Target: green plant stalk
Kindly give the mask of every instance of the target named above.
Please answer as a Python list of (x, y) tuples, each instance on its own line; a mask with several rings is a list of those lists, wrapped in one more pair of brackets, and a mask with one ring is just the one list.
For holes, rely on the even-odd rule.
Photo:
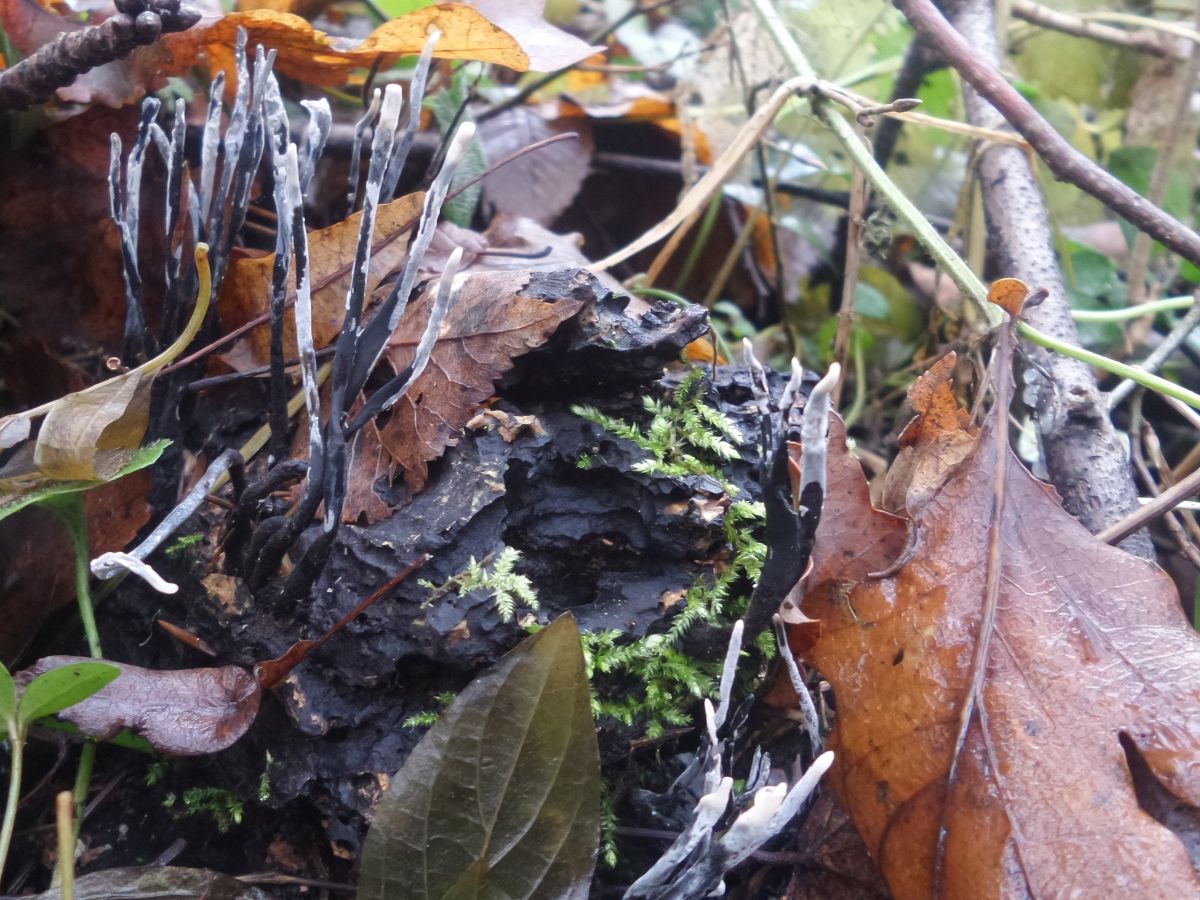
[(1085, 349), (1065, 344), (1058, 340), (1035, 329), (1023, 322), (1018, 322), (1018, 332), (1030, 342), (1070, 357), (1075, 358), (1111, 373), (1130, 380), (1147, 388), (1185, 403), (1194, 408), (1200, 409), (1200, 395), (1157, 375), (1148, 372), (1143, 369), (1120, 362)]
[[(72, 493), (55, 497), (44, 504), (54, 510), (65, 524), (71, 540), (74, 560), (77, 602), (90, 654), (93, 659), (102, 659), (103, 655), (90, 593), (89, 550), (85, 507), (82, 493)], [(76, 808), (75, 825), (77, 832), (81, 826), (93, 769), (96, 750), (96, 740), (87, 738), (82, 748), (74, 788)]]
[(9, 786), (2, 827), (0, 825), (0, 875), (2, 877), (14, 830), (17, 808), (19, 803), (23, 764), (23, 754), (25, 734), (23, 727), (19, 733), (10, 733), (11, 759)]
[(78, 837), (81, 826), (86, 805), (87, 793), (90, 789), (90, 783), (94, 767), (97, 744), (95, 738), (87, 738), (82, 748), (74, 786), (75, 808), (75, 832)]
[(60, 887), (62, 900), (75, 900), (75, 856), (76, 832), (69, 815), (64, 812), (64, 807), (70, 809), (71, 796), (64, 791), (56, 799), (56, 831), (59, 863)]
[[(925, 249), (966, 295), (974, 301), (990, 327), (998, 325), (1003, 317), (998, 308), (987, 302), (987, 288), (916, 207), (890, 179), (838, 110), (828, 103), (816, 103), (813, 110), (839, 140), (854, 163), (860, 167), (874, 188), (906, 225)], [(1200, 395), (1139, 369), (1059, 340), (1023, 322), (1017, 327), (1021, 335), (1032, 343), (1084, 362), (1200, 409)], [(819, 76), (812, 67), (770, 0), (750, 0), (751, 5), (785, 58), (798, 76), (819, 80)], [(1149, 303), (1139, 307), (1141, 314), (1150, 314)]]
[(1196, 301), (1189, 295), (1158, 300), (1114, 310), (1071, 310), (1072, 317), (1076, 322), (1091, 323), (1109, 323), (1126, 321), (1160, 313), (1186, 310), (1191, 308)]
[(685, 286), (710, 238), (718, 215), (723, 204), (724, 196), (723, 192), (718, 189), (714, 194), (705, 213), (698, 232), (691, 246), (674, 284), (673, 289), (677, 294)]
[[(814, 112), (839, 140), (850, 157), (897, 215), (913, 232), (922, 245), (966, 295), (975, 300), (990, 326), (998, 325), (1002, 318), (999, 311), (987, 303), (987, 289), (983, 283), (940, 235), (920, 211), (890, 179), (871, 154), (868, 148), (837, 109), (828, 103), (815, 103)], [(817, 81), (820, 77), (810, 64), (770, 0), (750, 0), (751, 5), (796, 75)]]
[(862, 351), (862, 337), (852, 337), (851, 345), (855, 376), (855, 392), (851, 407), (845, 416), (845, 426), (848, 430), (860, 417), (865, 406), (866, 384), (866, 368), (864, 355)]

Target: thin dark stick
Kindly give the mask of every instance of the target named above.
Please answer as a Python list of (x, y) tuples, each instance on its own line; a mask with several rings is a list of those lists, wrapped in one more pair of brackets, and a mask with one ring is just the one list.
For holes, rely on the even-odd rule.
[[(160, 371), (160, 377), (184, 367), (231, 342), (256, 327), (269, 321), (272, 314), (268, 311), (220, 337), (214, 341)], [(566, 132), (533, 143), (515, 152), (457, 188), (448, 195), (447, 200), (453, 199), (480, 182), (485, 178), (519, 158), (562, 140), (578, 140), (578, 133)], [(419, 213), (375, 244), (371, 252), (373, 256), (413, 228), (419, 220)], [(314, 293), (343, 277), (353, 267), (351, 261), (313, 284)], [(284, 308), (292, 307), (296, 298), (294, 292), (285, 300)]]
[(1200, 494), (1200, 470), (1197, 470), (1124, 519), (1095, 535), (1098, 539), (1110, 544), (1116, 544), (1133, 534), (1162, 514), (1173, 509), (1181, 503), (1196, 494)]
[(997, 70), (980, 59), (977, 53), (932, 4), (932, 0), (893, 0), (894, 5), (905, 15), (919, 34), (929, 41), (980, 95), (987, 99), (1032, 146), (1059, 180), (1074, 184), (1120, 215), (1133, 225), (1194, 264), (1200, 265), (1200, 235), (1141, 196), (1071, 146)]

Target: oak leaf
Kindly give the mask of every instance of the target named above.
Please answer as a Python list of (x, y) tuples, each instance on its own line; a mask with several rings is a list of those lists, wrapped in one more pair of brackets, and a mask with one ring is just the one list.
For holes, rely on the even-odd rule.
[[(930, 373), (913, 392), (929, 416), (912, 428), (914, 452), (936, 455), (950, 442), (970, 441), (970, 452), (957, 460), (934, 459), (944, 480), (934, 487), (923, 481), (907, 498), (908, 521), (871, 508), (865, 478), (845, 449), (841, 426), (831, 429), (829, 486), (802, 609), (823, 624), (818, 642), (803, 655), (834, 686), (839, 718), (830, 742), (838, 754), (829, 782), (843, 800), (897, 898), (954, 897), (1109, 896), (1117, 884), (1127, 896), (1197, 896), (1200, 883), (1179, 837), (1140, 808), (1130, 773), (1131, 758), (1144, 762), (1164, 787), (1190, 807), (1200, 804), (1200, 640), (1182, 615), (1174, 586), (1158, 567), (1098, 541), (1062, 508), (1054, 490), (1029, 474), (1005, 442), (1007, 404), (999, 405), (976, 438), (959, 415), (944, 416), (953, 397), (944, 368)], [(1009, 378), (1006, 365), (995, 373), (996, 384)]]

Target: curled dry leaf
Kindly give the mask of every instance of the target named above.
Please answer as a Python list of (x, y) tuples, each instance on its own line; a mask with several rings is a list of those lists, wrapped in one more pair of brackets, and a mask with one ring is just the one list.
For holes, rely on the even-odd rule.
[[(217, 752), (231, 745), (240, 738), (254, 721), (261, 698), (261, 689), (253, 674), (235, 666), (169, 671), (150, 670), (122, 663), (110, 663), (120, 669), (120, 677), (83, 702), (63, 711), (59, 717), (75, 724), (82, 733), (104, 740), (113, 739), (123, 728), (142, 735), (158, 750), (173, 755), (196, 755)], [(52, 669), (89, 660), (81, 657), (51, 656), (42, 659), (18, 675), (22, 682)]]
[[(355, 256), (362, 211), (329, 227), (308, 233), (310, 272), (315, 288), (312, 295), (312, 321), (314, 346), (328, 346), (340, 331), (345, 312), (345, 299), (350, 280), (350, 268)], [(275, 253), (254, 257), (243, 257), (234, 261), (223, 283), (219, 300), (222, 322), (229, 328), (236, 328), (268, 312), (270, 308)], [(368, 295), (406, 258), (409, 235), (402, 234), (385, 244), (388, 238), (413, 225), (420, 215), (425, 194), (417, 192), (379, 206), (367, 285)], [(254, 360), (260, 365), (269, 362), (269, 329), (260, 327), (248, 337)], [(296, 358), (295, 318), (291, 313), (285, 313), (284, 352), (288, 358)], [(294, 292), (294, 268), (291, 273), (289, 290)]]
[[(118, 678), (90, 696), (60, 713), (60, 717), (75, 724), (82, 734), (109, 741), (126, 729), (144, 737), (157, 751), (175, 755), (197, 755), (215, 753), (232, 745), (249, 729), (257, 714), (263, 691), (273, 687), (313, 652), (427, 561), (423, 554), (347, 613), (319, 639), (297, 641), (282, 656), (256, 664), (253, 672), (234, 666), (163, 671), (103, 660), (121, 671)], [(67, 656), (44, 657), (15, 677), (18, 685), (26, 685), (45, 672), (70, 665), (97, 662), (86, 658)]]
[[(458, 439), (459, 429), (470, 420), (482, 402), (492, 394), (495, 382), (513, 367), (515, 359), (544, 344), (562, 324), (576, 315), (595, 294), (595, 281), (578, 269), (555, 272), (467, 272), (453, 300), (427, 369), (393, 408), (391, 417), (380, 430), (380, 440), (395, 464), (402, 468), (411, 491), (421, 490), (427, 477), (427, 465)], [(408, 308), (385, 354), (389, 363), (397, 373), (410, 364), (429, 315), (432, 297), (428, 292)]]
[[(831, 742), (839, 757), (830, 778), (898, 899), (935, 896), (935, 872), (940, 869), (942, 897), (1107, 896), (1118, 883), (1129, 896), (1197, 896), (1200, 883), (1180, 839), (1138, 806), (1126, 754), (1139, 753), (1160, 783), (1188, 806), (1200, 806), (1200, 640), (1184, 618), (1172, 583), (1159, 568), (1098, 541), (1063, 510), (1053, 490), (1032, 477), (1002, 440), (1007, 410), (998, 408), (977, 437), (956, 413), (945, 364), (929, 372), (914, 390), (914, 405), (925, 414), (909, 432), (918, 468), (926, 462), (945, 479), (933, 487), (917, 478), (907, 499), (908, 521), (871, 508), (865, 478), (846, 450), (839, 426), (830, 440), (830, 482), (803, 609), (824, 624), (819, 639), (804, 657), (834, 685), (839, 717)], [(948, 442), (970, 442), (970, 452), (950, 466), (940, 456)], [(990, 631), (984, 611), (993, 597)], [(986, 637), (982, 665), (975, 654)], [(909, 554), (893, 565), (906, 542)], [(1004, 366), (994, 380), (1009, 378)]]
[(203, 53), (216, 66), (228, 69), (239, 28), (247, 30), (251, 47), (257, 43), (278, 51), (276, 69), (283, 74), (309, 83), (334, 85), (344, 83), (355, 68), (388, 67), (400, 56), (420, 54), (432, 27), (443, 33), (433, 53), (437, 58), (476, 60), (494, 63), (519, 71), (549, 71), (580, 61), (598, 50), (543, 21), (535, 32), (528, 17), (500, 16), (515, 29), (528, 29), (523, 42), (521, 31), (510, 32), (490, 21), (486, 13), (464, 4), (429, 5), (382, 24), (361, 43), (328, 36), (297, 15), (265, 9), (239, 12), (204, 21), (186, 32), (164, 36), (160, 44), (168, 52), (163, 71), (175, 75), (195, 64)]

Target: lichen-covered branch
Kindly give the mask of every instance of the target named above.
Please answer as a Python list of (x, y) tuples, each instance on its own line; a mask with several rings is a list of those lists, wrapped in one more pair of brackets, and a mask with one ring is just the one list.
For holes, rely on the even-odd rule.
[[(1137, 496), (1123, 443), (1114, 429), (1091, 368), (1082, 362), (1037, 348), (1029, 348), (1037, 367), (1026, 369), (1026, 399), (1034, 408), (1050, 477), (1063, 498), (1065, 507), (1095, 534), (1137, 509)], [(1017, 147), (993, 145), (982, 150), (978, 168), (989, 226), (990, 244), (1002, 272), (1050, 292), (1047, 299), (1024, 314), (1034, 327), (1070, 344), (1079, 344), (1057, 260), (1046, 205), (1025, 153)], [(950, 0), (945, 8), (971, 48), (977, 64), (998, 60), (993, 6), (984, 0)], [(1004, 125), (1004, 117), (976, 90), (965, 86), (967, 116), (973, 125), (995, 127)], [(1124, 546), (1133, 553), (1150, 558), (1154, 552), (1145, 534), (1132, 536)], [(1039, 373), (1038, 367), (1049, 375), (1049, 381)]]
[(175, 0), (116, 0), (117, 14), (99, 25), (65, 33), (16, 65), (0, 72), (0, 110), (20, 110), (49, 100), (57, 89), (68, 86), (80, 75), (94, 68), (127, 56), (135, 47), (154, 43), (161, 34), (186, 30), (200, 20), (200, 12)]

